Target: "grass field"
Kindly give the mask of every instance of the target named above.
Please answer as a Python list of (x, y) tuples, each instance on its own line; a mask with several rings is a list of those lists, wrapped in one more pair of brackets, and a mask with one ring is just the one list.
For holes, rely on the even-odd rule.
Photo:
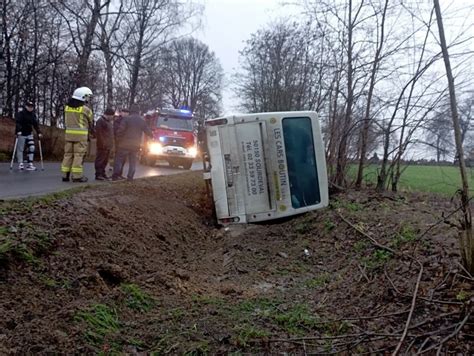
[[(400, 184), (399, 189), (406, 191), (415, 191), (432, 192), (450, 196), (454, 194), (461, 186), (460, 172), (458, 167), (452, 166), (413, 166), (406, 167), (400, 179)], [(380, 166), (372, 165), (364, 169), (364, 182), (367, 184), (376, 184), (377, 170)], [(474, 168), (468, 168), (469, 185), (471, 192), (474, 187)], [(357, 168), (355, 165), (350, 167), (350, 176), (355, 178)]]

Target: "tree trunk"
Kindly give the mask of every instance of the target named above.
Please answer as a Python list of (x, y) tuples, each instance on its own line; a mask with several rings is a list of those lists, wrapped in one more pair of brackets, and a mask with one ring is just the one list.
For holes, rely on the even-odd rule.
[(137, 49), (137, 53), (135, 57), (131, 71), (130, 95), (129, 101), (129, 105), (135, 104), (135, 100), (137, 93), (138, 80), (140, 71), (141, 61), (141, 56), (142, 52), (141, 49)]
[(384, 42), (384, 28), (387, 9), (389, 1), (390, 0), (386, 0), (382, 16), (380, 42), (375, 55), (374, 62), (372, 68), (369, 87), (367, 99), (367, 104), (365, 112), (361, 138), (361, 142), (359, 162), (357, 178), (355, 184), (356, 189), (360, 189), (362, 184), (363, 174), (367, 151), (368, 137), (370, 126), (371, 119), (370, 118), (370, 112), (373, 93), (375, 86), (375, 81), (380, 59), (381, 54)]
[(101, 0), (94, 0), (94, 5), (89, 23), (87, 24), (86, 33), (84, 40), (84, 44), (82, 50), (79, 60), (76, 72), (76, 80), (75, 78), (76, 86), (78, 87), (86, 85), (88, 81), (87, 70), (88, 61), (90, 56), (92, 52), (92, 44), (96, 27), (100, 16), (101, 6)]
[[(377, 176), (377, 181), (376, 190), (380, 192), (385, 190), (385, 185), (387, 177), (387, 172), (388, 158), (389, 152), (390, 136), (389, 132), (385, 132), (387, 133), (384, 133), (384, 148), (382, 162), (380, 171), (378, 175)], [(389, 126), (388, 131), (390, 127), (391, 126)]]
[(112, 58), (110, 52), (111, 51), (105, 51), (104, 49), (104, 56), (106, 68), (106, 106), (108, 107), (112, 107), (114, 102), (113, 97), (113, 73)]
[(337, 156), (336, 169), (336, 175), (335, 180), (337, 185), (342, 186), (344, 185), (347, 162), (347, 149), (350, 132), (349, 132), (351, 124), (352, 118), (353, 92), (353, 60), (352, 55), (353, 45), (352, 41), (353, 31), (352, 6), (352, 0), (349, 0), (348, 19), (348, 41), (347, 58), (348, 62), (347, 69), (347, 96), (346, 111), (342, 131), (341, 142), (340, 142)]
[(461, 227), (459, 231), (459, 237), (462, 260), (465, 267), (471, 274), (474, 274), (474, 243), (472, 229), (472, 218), (469, 200), (469, 188), (464, 156), (459, 118), (458, 115), (454, 81), (445, 37), (439, 0), (434, 0), (434, 4), (439, 32), (440, 38), (440, 45), (442, 50), (448, 82), (450, 98), (450, 105), (454, 131), (457, 154), (459, 159), (459, 165), (462, 182), (461, 199), (461, 204), (462, 218)]

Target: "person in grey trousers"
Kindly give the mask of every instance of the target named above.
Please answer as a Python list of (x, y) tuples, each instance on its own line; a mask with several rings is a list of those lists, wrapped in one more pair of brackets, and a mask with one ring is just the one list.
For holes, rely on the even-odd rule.
[[(36, 132), (40, 140), (42, 137), (36, 115), (34, 111), (34, 103), (31, 101), (27, 101), (22, 111), (18, 112), (16, 116), (16, 122), (17, 148), (16, 154), (19, 165), (19, 170), (25, 169), (29, 171), (35, 171), (36, 169), (33, 163), (35, 149), (35, 145), (33, 133), (33, 127)], [(24, 165), (24, 154), (25, 148), (26, 146), (27, 166)]]
[(114, 181), (123, 179), (121, 175), (122, 163), (127, 157), (129, 162), (127, 179), (132, 181), (135, 173), (135, 171), (138, 153), (139, 152), (143, 133), (152, 138), (153, 134), (143, 118), (139, 113), (139, 109), (137, 105), (132, 105), (129, 110), (130, 114), (122, 119), (117, 129), (117, 148), (114, 164), (114, 169), (112, 179)]

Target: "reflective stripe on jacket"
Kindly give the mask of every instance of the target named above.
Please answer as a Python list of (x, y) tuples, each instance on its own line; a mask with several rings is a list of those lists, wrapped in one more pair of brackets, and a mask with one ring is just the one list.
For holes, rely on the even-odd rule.
[(93, 120), (93, 115), (91, 110), (86, 106), (72, 107), (66, 105), (65, 110), (65, 124), (66, 128), (65, 133), (66, 133), (65, 138), (66, 141), (71, 141), (76, 142), (83, 141), (87, 141), (89, 132), (92, 128)]

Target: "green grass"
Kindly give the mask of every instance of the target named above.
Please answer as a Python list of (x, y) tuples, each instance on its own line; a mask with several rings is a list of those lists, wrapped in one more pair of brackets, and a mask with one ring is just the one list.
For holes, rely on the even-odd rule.
[(51, 205), (57, 202), (57, 201), (69, 198), (92, 187), (92, 185), (85, 185), (83, 186), (75, 187), (64, 190), (57, 192), (37, 197), (29, 197), (25, 199), (16, 199), (8, 200), (4, 202), (0, 203), (0, 216), (9, 214), (13, 212), (26, 214), (31, 213), (37, 209), (42, 208), (43, 205)]
[[(399, 186), (399, 190), (429, 192), (452, 196), (461, 186), (460, 172), (458, 166), (408, 166), (401, 176)], [(374, 165), (370, 165), (364, 169), (364, 182), (374, 184), (376, 183), (377, 171), (378, 166)], [(468, 168), (469, 187), (474, 187), (474, 168)], [(349, 176), (355, 180), (357, 170), (357, 165), (351, 165), (349, 172)]]
[(200, 305), (210, 305), (221, 306), (225, 304), (225, 300), (221, 298), (213, 296), (194, 294), (196, 295), (192, 295), (192, 301), (197, 304)]
[(394, 237), (391, 242), (390, 245), (396, 248), (399, 248), (402, 244), (415, 241), (417, 237), (417, 236), (416, 232), (414, 228), (408, 225), (403, 225), (400, 230)]
[(71, 197), (76, 194), (84, 191), (91, 188), (93, 186), (89, 185), (85, 185), (83, 186), (75, 187), (64, 190), (39, 197), (30, 198), (34, 201), (48, 205), (57, 201)]
[(376, 249), (370, 256), (364, 257), (360, 261), (366, 266), (369, 271), (373, 272), (380, 269), (391, 259), (392, 255), (391, 253), (385, 250), (380, 249)]
[(273, 319), (285, 330), (291, 334), (298, 335), (302, 334), (309, 329), (315, 328), (318, 323), (318, 319), (314, 317), (312, 313), (309, 309), (307, 305), (303, 304), (296, 304), (284, 312), (280, 311), (273, 315)]
[[(242, 323), (243, 326), (248, 325), (255, 325), (255, 320), (263, 321), (264, 320), (268, 323), (277, 325), (282, 329), (291, 334), (300, 335), (309, 329), (315, 328), (319, 320), (313, 314), (308, 305), (297, 303), (292, 305), (287, 308), (282, 308), (282, 301), (277, 299), (257, 298), (243, 301), (237, 305), (235, 310), (238, 314), (240, 319), (247, 319), (247, 322)], [(263, 329), (242, 327), (244, 328), (238, 330), (237, 336), (237, 340), (244, 344), (251, 338), (260, 338), (268, 335)], [(242, 317), (247, 316), (247, 318)]]
[(266, 330), (260, 329), (252, 325), (247, 324), (237, 325), (239, 326), (234, 327), (234, 332), (236, 332), (236, 344), (240, 346), (248, 346), (249, 341), (264, 338), (270, 335)]
[(2, 262), (8, 260), (8, 256), (11, 250), (13, 245), (11, 241), (7, 240), (5, 241), (1, 241), (0, 244), (0, 262)]
[(49, 232), (45, 231), (26, 220), (21, 220), (11, 224), (10, 226), (4, 226), (0, 227), (0, 262), (5, 263), (15, 260), (20, 260), (36, 266), (40, 265), (40, 260), (37, 258), (48, 249), (53, 242), (53, 238)]
[(304, 282), (305, 287), (312, 289), (313, 289), (325, 286), (330, 282), (331, 278), (330, 274), (328, 273), (322, 273), (322, 274), (314, 278), (309, 279)]
[(251, 299), (245, 300), (239, 303), (236, 309), (240, 314), (244, 313), (248, 313), (253, 315), (262, 316), (266, 316), (270, 315), (273, 311), (277, 310), (278, 305), (281, 304), (281, 300), (276, 300), (265, 298), (258, 298), (256, 299)]
[(470, 297), (470, 293), (463, 290), (462, 290), (456, 295), (456, 299), (461, 302), (463, 302), (467, 301)]
[(142, 312), (146, 312), (153, 308), (155, 302), (153, 298), (139, 288), (137, 285), (124, 283), (121, 286), (122, 291), (126, 294), (126, 305), (130, 308)]
[(119, 332), (120, 326), (117, 313), (115, 309), (103, 304), (95, 304), (90, 310), (80, 311), (76, 316), (74, 320), (86, 322), (87, 328), (84, 334), (87, 341), (93, 346), (99, 349), (109, 337)]
[(336, 226), (336, 225), (332, 220), (326, 219), (324, 222), (324, 231), (327, 233), (333, 230)]
[(360, 240), (356, 242), (353, 247), (356, 252), (358, 253), (363, 251), (368, 248), (368, 244), (367, 242), (363, 240)]

